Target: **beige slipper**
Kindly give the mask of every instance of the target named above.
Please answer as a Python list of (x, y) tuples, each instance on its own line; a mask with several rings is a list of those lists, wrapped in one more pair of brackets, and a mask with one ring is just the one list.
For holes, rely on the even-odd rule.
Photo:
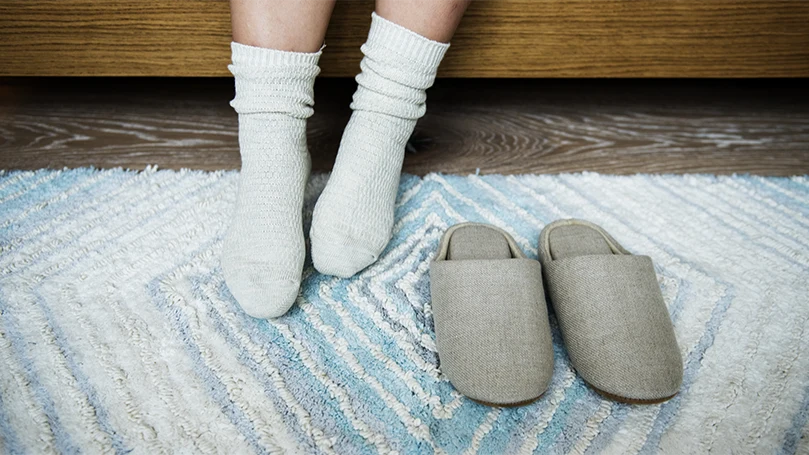
[(503, 406), (525, 404), (538, 398), (548, 387), (553, 371), (553, 350), (539, 262), (526, 258), (509, 233), (492, 226), (474, 223), (463, 223), (450, 228), (443, 236), (438, 254), (430, 269), (432, 302), (437, 344), (441, 370), (460, 393), (485, 404)]
[(654, 270), (651, 257), (632, 255), (599, 226), (582, 220), (560, 220), (546, 226), (539, 237), (539, 254), (546, 283), (572, 365), (587, 383), (601, 393), (613, 399), (634, 403), (648, 403), (664, 401), (677, 394), (682, 382), (683, 364), (673, 328)]

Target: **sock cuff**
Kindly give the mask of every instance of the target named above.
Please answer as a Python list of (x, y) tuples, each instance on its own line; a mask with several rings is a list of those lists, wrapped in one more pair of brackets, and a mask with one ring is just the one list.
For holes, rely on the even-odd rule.
[(367, 41), (367, 45), (380, 45), (406, 59), (435, 71), (442, 60), (450, 44), (431, 40), (419, 34), (378, 15), (374, 11)]
[(299, 119), (306, 119), (312, 115), (314, 102), (314, 81), (320, 70), (317, 63), (322, 51), (311, 53), (290, 52), (252, 46), (233, 42), (231, 46), (233, 63), (228, 67), (234, 76), (236, 96), (231, 102), (231, 106), (240, 114), (271, 113), (280, 113)]
[(317, 65), (323, 49), (325, 45), (317, 52), (311, 53), (305, 53), (279, 50), (248, 45), (235, 42), (231, 42), (232, 60), (232, 64), (237, 65), (259, 66), (261, 67), (281, 65)]

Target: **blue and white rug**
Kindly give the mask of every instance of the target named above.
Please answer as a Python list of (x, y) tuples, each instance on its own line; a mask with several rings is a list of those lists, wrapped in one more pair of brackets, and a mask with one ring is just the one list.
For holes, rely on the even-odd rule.
[[(301, 297), (288, 315), (275, 321), (253, 320), (241, 311), (224, 284), (217, 259), (236, 193), (237, 173), (98, 170), (0, 173), (0, 453), (323, 453), (327, 454), (594, 453), (792, 453), (809, 450), (809, 180), (747, 177), (562, 175), (558, 176), (405, 176), (402, 180), (394, 239), (379, 262), (350, 281), (320, 275), (307, 265)], [(529, 255), (536, 258), (537, 237), (545, 223), (568, 216), (598, 222), (630, 250), (653, 256), (685, 361), (685, 378), (681, 393), (668, 403), (650, 406), (617, 404), (593, 393), (571, 369), (555, 326), (555, 374), (549, 391), (535, 404), (513, 409), (488, 408), (459, 396), (438, 370), (429, 297), (428, 266), (443, 230), (465, 220), (488, 222), (509, 231)], [(312, 180), (307, 197), (308, 215), (325, 179)]]

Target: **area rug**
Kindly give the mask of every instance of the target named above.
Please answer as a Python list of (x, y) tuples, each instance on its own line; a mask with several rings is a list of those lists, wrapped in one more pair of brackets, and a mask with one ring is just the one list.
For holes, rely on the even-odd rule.
[[(289, 315), (272, 321), (253, 319), (242, 312), (224, 284), (218, 258), (235, 197), (238, 174), (231, 172), (80, 170), (0, 173), (0, 453), (322, 453), (326, 454), (597, 453), (792, 453), (809, 450), (809, 184), (807, 177), (783, 178), (688, 176), (607, 176), (588, 174), (550, 176), (403, 176), (399, 193), (394, 238), (378, 262), (350, 280), (320, 275), (307, 263), (301, 295)], [(538, 234), (547, 222), (572, 216), (600, 224), (630, 250), (653, 257), (685, 363), (684, 385), (677, 397), (660, 405), (627, 405), (606, 400), (587, 387), (571, 368), (554, 320), (555, 371), (550, 389), (537, 403), (517, 408), (490, 408), (461, 397), (441, 374), (435, 344), (429, 292), (429, 265), (442, 232), (452, 224), (469, 220), (494, 224), (510, 232), (530, 257), (536, 257)], [(327, 177), (311, 180), (306, 197), (307, 231), (313, 204)]]

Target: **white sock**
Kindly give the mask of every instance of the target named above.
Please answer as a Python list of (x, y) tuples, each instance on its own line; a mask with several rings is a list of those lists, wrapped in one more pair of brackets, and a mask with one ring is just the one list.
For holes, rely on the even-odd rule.
[(283, 315), (295, 301), (298, 295), (305, 253), (302, 219), (303, 194), (310, 169), (310, 161), (306, 141), (306, 119), (312, 115), (314, 79), (319, 72), (317, 63), (321, 53), (301, 53), (273, 50), (232, 43), (232, 63), (229, 67), (235, 78), (236, 95), (231, 105), (239, 115), (239, 142), (242, 161), (237, 202), (231, 225), (224, 242), (221, 262), (226, 282), (232, 294), (247, 313), (257, 318), (269, 318)]
[(426, 91), (433, 83), (437, 69), (449, 45), (433, 41), (378, 16), (374, 12), (368, 39), (361, 49), (365, 56), (361, 63), (362, 72), (356, 77), (358, 84), (351, 106), (354, 112), (344, 132), (333, 171), (327, 184), (315, 207), (310, 235), (314, 265), (319, 272), (340, 277), (349, 277), (375, 262), (391, 238), (395, 204), (405, 147), (417, 121), (425, 112)]

